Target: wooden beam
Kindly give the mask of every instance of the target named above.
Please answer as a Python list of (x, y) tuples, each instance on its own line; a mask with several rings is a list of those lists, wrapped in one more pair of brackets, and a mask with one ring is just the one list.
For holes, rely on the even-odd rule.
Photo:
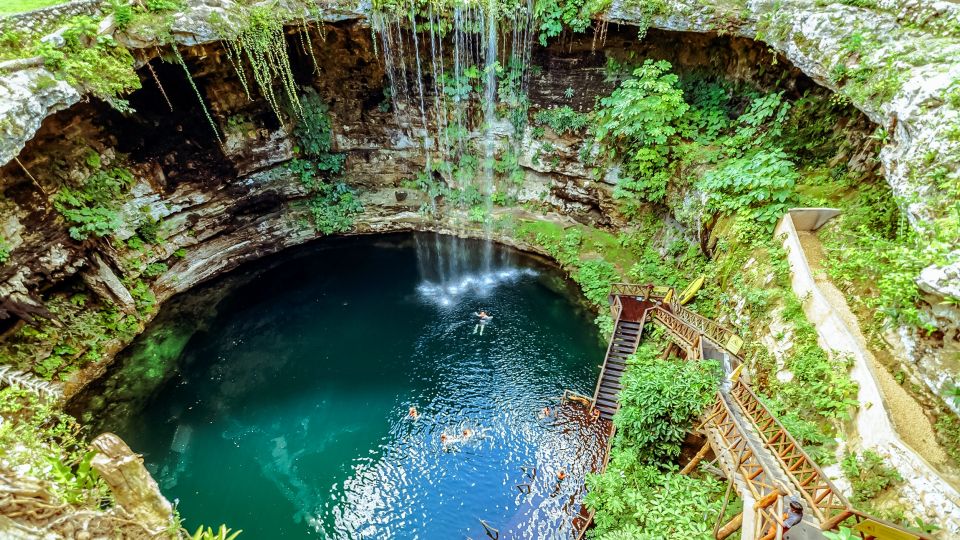
[(681, 470), (680, 474), (687, 475), (696, 468), (699, 463), (706, 455), (709, 452), (710, 448), (709, 442), (705, 442), (701, 448), (698, 452), (685, 467)]
[(743, 511), (735, 516), (718, 530), (716, 536), (715, 535), (716, 540), (724, 540), (741, 528), (743, 519)]

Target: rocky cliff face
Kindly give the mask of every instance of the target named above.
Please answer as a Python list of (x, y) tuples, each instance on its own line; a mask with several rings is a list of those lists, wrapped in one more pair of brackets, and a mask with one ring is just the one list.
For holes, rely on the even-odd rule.
[[(142, 70), (144, 88), (129, 97), (136, 114), (120, 114), (101, 102), (81, 103), (49, 116), (15, 161), (3, 167), (6, 212), (3, 233), (11, 248), (11, 260), (1, 268), (6, 307), (16, 322), (47, 313), (49, 295), (80, 287), (117, 306), (139, 326), (147, 317), (144, 304), (153, 304), (250, 259), (316, 238), (305, 206), (308, 190), (282, 165), (294, 155), (290, 125), (280, 125), (265, 100), (248, 98), (221, 46), (199, 45), (184, 50), (185, 61), (223, 137), (220, 146), (181, 67), (152, 59), (152, 73)], [(464, 234), (479, 234), (464, 212), (451, 208), (437, 221), (417, 211), (431, 201), (400, 186), (425, 169), (424, 152), (414, 134), (419, 112), (400, 101), (398, 110), (391, 110), (386, 75), (364, 20), (348, 19), (313, 31), (313, 54), (291, 46), (292, 61), (299, 83), (314, 87), (328, 105), (333, 128), (333, 150), (346, 154), (344, 181), (359, 189), (366, 209), (355, 225), (357, 233), (417, 228), (454, 230)], [(570, 103), (580, 109), (591, 107), (594, 97), (614, 89), (605, 69), (607, 59), (650, 56), (670, 59), (678, 72), (703, 70), (759, 85), (786, 77), (798, 93), (813, 84), (788, 63), (763, 73), (746, 67), (769, 59), (769, 53), (748, 40), (710, 35), (651, 32), (649, 40), (638, 42), (634, 28), (608, 31), (603, 49), (597, 48), (592, 35), (533, 51), (540, 74), (530, 80), (529, 96), (535, 109)], [(612, 185), (596, 180), (579, 161), (580, 136), (531, 137), (528, 131), (519, 145), (518, 160), (526, 178), (516, 202), (537, 204), (582, 221), (612, 226), (621, 220), (610, 195)], [(123, 225), (113, 239), (74, 240), (53, 196), (63, 184), (121, 165), (134, 173), (120, 216)], [(54, 353), (56, 338), (39, 347), (11, 338), (2, 348), (24, 370)], [(97, 357), (106, 358), (125, 340), (105, 335)], [(143, 246), (139, 239), (144, 227), (160, 230), (161, 241)], [(77, 306), (58, 306), (57, 317), (68, 324)], [(95, 366), (80, 382), (100, 372)], [(46, 372), (59, 378), (58, 365)], [(506, 125), (496, 129), (504, 135), (512, 130)], [(14, 332), (22, 322), (6, 328)], [(396, 191), (408, 193), (402, 201)]]

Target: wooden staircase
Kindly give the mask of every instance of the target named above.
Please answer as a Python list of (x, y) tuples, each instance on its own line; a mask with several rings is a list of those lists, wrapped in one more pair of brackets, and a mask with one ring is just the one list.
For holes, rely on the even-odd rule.
[[(722, 362), (728, 375), (717, 394), (717, 401), (707, 413), (702, 425), (708, 436), (708, 441), (728, 477), (734, 480), (739, 493), (753, 502), (740, 518), (750, 509), (755, 519), (739, 523), (736, 518), (722, 529), (735, 525), (729, 532), (740, 529), (742, 538), (752, 540), (779, 540), (784, 537), (781, 526), (783, 512), (789, 497), (797, 497), (805, 507), (803, 528), (798, 527), (791, 531), (795, 537), (811, 540), (826, 538), (821, 531), (836, 530), (844, 521), (854, 526), (855, 537), (865, 540), (930, 540), (926, 534), (910, 530), (856, 510), (744, 381), (737, 378), (741, 361), (738, 353), (744, 342), (733, 331), (672, 301), (676, 295), (672, 289), (650, 285), (614, 284), (611, 290), (611, 313), (615, 325), (592, 402), (602, 418), (609, 421), (618, 409), (622, 375), (627, 367), (627, 358), (637, 350), (645, 323), (649, 321), (662, 325), (675, 344), (685, 350), (688, 361), (717, 360)], [(611, 425), (601, 472), (606, 470), (615, 428)], [(579, 529), (578, 540), (583, 538), (593, 517), (592, 511)]]
[(608, 345), (608, 349), (595, 392), (594, 397), (595, 407), (600, 411), (600, 418), (610, 421), (619, 406), (618, 401), (619, 392), (622, 388), (620, 380), (623, 373), (626, 369), (627, 358), (637, 350), (645, 321), (630, 321), (618, 318), (614, 333)]

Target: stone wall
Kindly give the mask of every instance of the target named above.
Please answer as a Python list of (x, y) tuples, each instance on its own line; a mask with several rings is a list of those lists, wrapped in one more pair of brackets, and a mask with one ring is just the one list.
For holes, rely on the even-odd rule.
[(101, 8), (104, 0), (75, 0), (59, 4), (27, 12), (0, 16), (0, 25), (36, 32), (48, 31), (59, 22), (67, 18), (80, 15), (96, 15), (102, 13)]

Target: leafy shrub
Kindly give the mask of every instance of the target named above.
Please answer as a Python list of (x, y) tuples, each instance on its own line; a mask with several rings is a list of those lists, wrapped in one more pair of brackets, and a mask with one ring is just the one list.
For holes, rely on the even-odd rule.
[(334, 184), (324, 183), (317, 184), (316, 196), (307, 203), (313, 219), (313, 223), (316, 230), (325, 234), (331, 234), (348, 231), (352, 228), (354, 216), (363, 211), (363, 206), (351, 188), (344, 183), (338, 182)]
[(10, 256), (10, 246), (5, 237), (0, 234), (0, 266), (6, 263)]
[(683, 100), (683, 92), (678, 86), (678, 76), (667, 72), (672, 68), (669, 62), (648, 60), (633, 72), (633, 77), (623, 82), (611, 95), (600, 100), (601, 107), (597, 109), (593, 135), (606, 158), (623, 160), (623, 175), (613, 195), (629, 200), (635, 198), (641, 201), (658, 202), (664, 198), (669, 177), (667, 167), (674, 138), (679, 130), (679, 122), (690, 106)]
[(302, 116), (298, 118), (293, 131), (294, 136), (298, 143), (298, 150), (304, 155), (311, 158), (317, 158), (329, 153), (332, 148), (332, 124), (329, 114), (329, 109), (327, 105), (313, 88), (306, 88), (300, 99), (303, 110)]
[(80, 186), (75, 187), (67, 186), (60, 189), (54, 197), (54, 206), (73, 226), (69, 228), (71, 237), (77, 240), (83, 240), (92, 235), (101, 237), (113, 234), (118, 231), (123, 224), (119, 210), (126, 191), (135, 181), (129, 170), (119, 167), (115, 167), (107, 170), (97, 170), (81, 182)]
[(548, 39), (559, 36), (566, 27), (577, 33), (581, 33), (587, 30), (592, 22), (592, 16), (604, 10), (611, 4), (610, 0), (537, 0), (534, 7), (535, 16), (539, 23), (539, 33), (538, 38), (541, 45), (545, 47), (548, 43)]
[(12, 386), (0, 390), (0, 463), (14, 463), (29, 466), (28, 474), (50, 484), (56, 497), (69, 504), (97, 508), (110, 501), (110, 494), (105, 484), (89, 465), (93, 454), (87, 451), (82, 428), (74, 418), (50, 403), (41, 401), (35, 393)]
[(157, 245), (161, 243), (160, 233), (162, 224), (160, 220), (156, 219), (148, 212), (143, 212), (143, 222), (136, 230), (137, 235), (145, 242), (153, 245)]
[(604, 540), (653, 540), (669, 538), (712, 538), (712, 525), (714, 517), (720, 513), (723, 484), (711, 478), (700, 479), (675, 472), (663, 472), (656, 466), (646, 464), (629, 450), (614, 448), (607, 471), (601, 475), (589, 475), (587, 479), (588, 492), (584, 498), (586, 506), (597, 511), (594, 520), (596, 526), (592, 537)]
[(534, 121), (539, 125), (548, 125), (556, 134), (574, 133), (584, 129), (588, 125), (591, 115), (574, 111), (570, 106), (563, 106), (561, 107), (555, 107), (538, 111), (534, 116)]
[(634, 452), (643, 463), (662, 463), (677, 457), (686, 434), (693, 418), (702, 413), (704, 409), (714, 398), (721, 374), (720, 366), (715, 362), (681, 362), (674, 359), (660, 359), (654, 345), (648, 343), (641, 346), (628, 362), (628, 367), (621, 380), (620, 408), (613, 418), (617, 429), (617, 443), (620, 448)]
[(222, 524), (221, 524), (218, 530), (214, 530), (210, 527), (205, 527), (201, 525), (189, 538), (191, 540), (235, 540), (242, 532), (242, 530), (234, 531)]
[(147, 277), (155, 277), (161, 275), (169, 269), (167, 265), (163, 263), (158, 263), (154, 262), (156, 263), (151, 263), (146, 266), (142, 274)]
[(600, 258), (595, 260), (586, 260), (579, 263), (579, 267), (572, 277), (580, 286), (587, 298), (597, 305), (605, 305), (612, 284), (620, 280), (620, 276), (613, 264)]
[(884, 491), (903, 479), (897, 470), (887, 465), (882, 457), (872, 450), (866, 450), (861, 454), (847, 453), (841, 463), (841, 467), (846, 477), (850, 480), (853, 490), (851, 502), (858, 503), (872, 500)]
[(764, 223), (773, 224), (796, 202), (795, 186), (799, 176), (793, 162), (781, 149), (758, 149), (742, 157), (727, 160), (718, 169), (707, 171), (698, 184), (699, 189), (707, 193), (709, 208), (728, 214), (744, 212), (751, 218)]
[(95, 96), (122, 110), (127, 108), (126, 102), (117, 98), (121, 94), (140, 88), (140, 80), (134, 69), (135, 62), (130, 52), (115, 41), (110, 36), (98, 35), (98, 23), (89, 16), (78, 16), (69, 20), (67, 27), (63, 34), (64, 46), (59, 48), (51, 43), (43, 42), (37, 43), (35, 54), (43, 58), (45, 66), (52, 72), (72, 85), (85, 89)]

